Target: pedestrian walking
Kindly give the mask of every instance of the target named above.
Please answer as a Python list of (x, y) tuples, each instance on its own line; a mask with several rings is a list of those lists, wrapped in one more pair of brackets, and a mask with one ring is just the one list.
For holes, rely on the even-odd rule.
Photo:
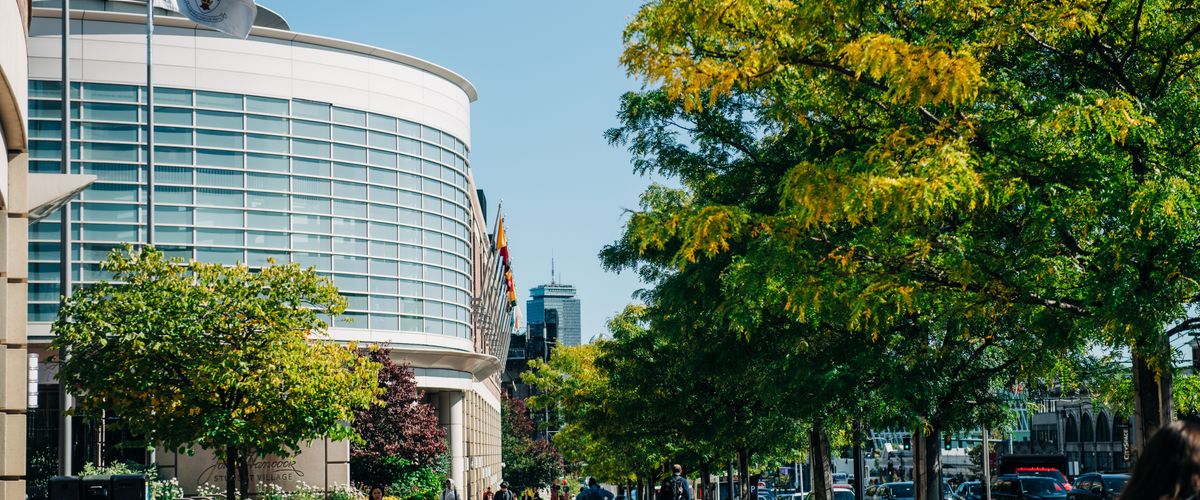
[(506, 480), (500, 483), (500, 490), (493, 495), (493, 500), (515, 500), (513, 494), (509, 488), (509, 484)]
[(581, 485), (580, 488), (579, 493), (575, 496), (575, 500), (589, 500), (588, 497), (589, 491), (587, 485)]
[(1120, 496), (1121, 500), (1194, 500), (1200, 496), (1200, 420), (1193, 418), (1185, 418), (1160, 429), (1147, 443), (1137, 462), (1132, 476)]
[(382, 500), (384, 496), (384, 491), (383, 487), (379, 486), (372, 486), (369, 492), (369, 500)]
[(690, 486), (687, 481), (682, 475), (682, 467), (678, 464), (674, 464), (672, 468), (672, 476), (663, 481), (658, 494), (658, 500), (692, 500), (692, 492)]
[(494, 495), (491, 486), (487, 486), (482, 496), (482, 500), (492, 500)]
[(605, 489), (601, 488), (595, 477), (590, 477), (588, 480), (588, 488), (582, 492), (585, 496), (583, 500), (614, 500), (615, 497), (613, 493)]
[(444, 486), (440, 496), (440, 500), (461, 500), (457, 492), (454, 487), (453, 481), (450, 479), (446, 479), (444, 482)]

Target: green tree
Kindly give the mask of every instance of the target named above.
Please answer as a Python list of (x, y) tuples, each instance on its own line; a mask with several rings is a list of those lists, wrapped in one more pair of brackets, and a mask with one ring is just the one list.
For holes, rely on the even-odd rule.
[(378, 365), (358, 354), (354, 345), (342, 346), (328, 340), (320, 313), (341, 313), (346, 304), (329, 279), (295, 265), (270, 265), (257, 272), (246, 267), (170, 261), (155, 249), (133, 250), (127, 246), (124, 251), (114, 251), (101, 266), (114, 280), (82, 288), (64, 304), (53, 327), (56, 334), (53, 346), (64, 354), (57, 378), (77, 397), (78, 412), (94, 415), (106, 410), (121, 416), (124, 427), (151, 443), (182, 452), (196, 445), (214, 451), (226, 466), (226, 498), (234, 498), (235, 480), (243, 498), (249, 491), (248, 459), (252, 456), (296, 454), (301, 443), (324, 437), (341, 440), (355, 434), (348, 424), (356, 411), (376, 402)]
[[(1200, 135), (1192, 124), (1200, 101), (1195, 96), (1200, 48), (1195, 6), (1140, 0), (1048, 4), (1028, 1), (918, 2), (871, 1), (837, 3), (779, 0), (661, 0), (647, 4), (628, 26), (624, 60), (631, 73), (658, 84), (687, 109), (704, 108), (731, 94), (758, 101), (779, 130), (802, 137), (796, 147), (806, 151), (775, 186), (780, 208), (768, 218), (751, 217), (737, 207), (713, 208), (658, 226), (665, 231), (686, 229), (680, 260), (722, 249), (726, 240), (751, 232), (825, 250), (812, 253), (836, 261), (849, 280), (796, 283), (788, 287), (796, 315), (839, 301), (851, 326), (879, 333), (943, 300), (959, 316), (986, 321), (1005, 316), (1033, 330), (1060, 335), (1048, 348), (1066, 356), (1091, 341), (1132, 348), (1139, 437), (1150, 435), (1171, 416), (1170, 337), (1200, 328), (1200, 320), (1189, 313), (1200, 295), (1200, 257), (1193, 250), (1199, 242), (1196, 159)], [(959, 330), (969, 342), (984, 342), (990, 334)]]
[(509, 482), (513, 491), (521, 492), (527, 489), (538, 489), (548, 487), (563, 474), (562, 457), (554, 446), (546, 440), (535, 438), (535, 427), (523, 400), (517, 399), (504, 395), (502, 400), (501, 417), (501, 446), (505, 480)]

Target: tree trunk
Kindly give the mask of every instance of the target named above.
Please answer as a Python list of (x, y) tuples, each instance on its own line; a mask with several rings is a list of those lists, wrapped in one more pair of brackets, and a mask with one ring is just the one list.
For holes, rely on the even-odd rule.
[(226, 487), (225, 496), (226, 500), (234, 500), (236, 492), (235, 477), (237, 469), (237, 451), (232, 448), (227, 448), (225, 462), (225, 477)]
[(747, 448), (739, 448), (737, 451), (738, 475), (740, 479), (739, 500), (747, 500), (751, 498), (749, 470), (749, 464), (750, 454)]
[(833, 500), (832, 481), (832, 476), (828, 438), (821, 422), (814, 421), (810, 434), (811, 454), (810, 461), (813, 465), (812, 490), (811, 499), (816, 500)]
[(695, 500), (706, 499), (709, 497), (710, 473), (711, 472), (709, 463), (706, 462), (701, 465), (700, 469), (701, 481), (700, 494), (694, 494)]
[(636, 486), (637, 500), (647, 500), (650, 498), (646, 496), (645, 497), (645, 493), (643, 489), (643, 482), (641, 478), (636, 478)]
[(1161, 428), (1170, 424), (1174, 416), (1172, 393), (1173, 378), (1169, 368), (1157, 372), (1150, 364), (1150, 360), (1142, 356), (1135, 350), (1133, 356), (1133, 386), (1136, 404), (1135, 411), (1137, 423), (1137, 433), (1133, 448), (1140, 454), (1148, 440)]
[(242, 452), (240, 456), (238, 467), (239, 477), (239, 486), (241, 497), (242, 499), (250, 498), (249, 493), (250, 479), (248, 459), (251, 454), (248, 452)]
[(914, 463), (914, 500), (942, 500), (943, 489), (941, 483), (942, 460), (941, 453), (941, 433), (939, 429), (932, 429), (928, 433), (914, 432)]

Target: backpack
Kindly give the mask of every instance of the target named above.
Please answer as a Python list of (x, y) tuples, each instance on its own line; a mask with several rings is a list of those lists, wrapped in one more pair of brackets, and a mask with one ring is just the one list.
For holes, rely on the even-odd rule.
[(658, 500), (688, 500), (685, 485), (685, 478), (673, 476), (666, 479), (661, 486), (659, 493)]

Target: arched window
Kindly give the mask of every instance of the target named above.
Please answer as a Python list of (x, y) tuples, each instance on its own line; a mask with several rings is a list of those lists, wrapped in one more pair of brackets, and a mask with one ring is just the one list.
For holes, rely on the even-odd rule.
[(1080, 433), (1080, 437), (1083, 442), (1093, 442), (1095, 437), (1093, 423), (1090, 415), (1085, 412), (1082, 416)]
[(1105, 413), (1102, 412), (1098, 414), (1096, 421), (1096, 441), (1101, 442), (1107, 442), (1112, 440), (1112, 434), (1108, 419)]
[(1065, 427), (1065, 436), (1064, 443), (1079, 442), (1079, 434), (1075, 416), (1072, 414), (1068, 414), (1066, 418)]

